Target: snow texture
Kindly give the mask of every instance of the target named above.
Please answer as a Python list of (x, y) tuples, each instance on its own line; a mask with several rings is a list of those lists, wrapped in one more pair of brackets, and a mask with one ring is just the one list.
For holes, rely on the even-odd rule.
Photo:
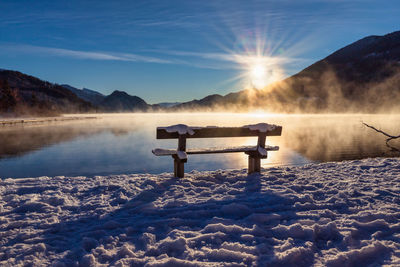
[[(267, 146), (263, 148), (259, 146), (239, 146), (237, 147), (218, 147), (199, 149), (187, 149), (186, 153), (191, 154), (213, 153), (221, 153), (226, 152), (224, 153), (237, 152), (243, 152), (258, 151), (261, 155), (265, 156), (267, 155), (267, 151), (277, 151), (279, 150), (279, 146)], [(178, 151), (175, 149), (167, 149), (157, 148), (152, 150), (152, 153), (157, 156), (168, 156), (178, 154)]]
[(182, 159), (187, 159), (187, 153), (184, 151), (177, 151), (177, 155), (179, 159), (184, 160)]
[(177, 154), (177, 150), (175, 149), (167, 149), (157, 148), (152, 150), (152, 153), (157, 156), (168, 156)]
[(152, 153), (157, 156), (166, 156), (177, 155), (179, 159), (184, 160), (182, 159), (187, 159), (187, 154), (185, 151), (181, 151), (172, 149), (165, 149), (157, 148), (152, 150)]
[(258, 153), (262, 156), (266, 157), (267, 155), (267, 149), (260, 146), (258, 146), (257, 149)]
[(200, 128), (198, 127), (191, 127), (184, 124), (176, 124), (178, 125), (174, 125), (166, 127), (158, 127), (158, 129), (163, 129), (167, 131), (169, 133), (174, 133), (176, 132), (181, 135), (187, 134), (192, 135), (194, 134), (194, 130)]
[(247, 175), (245, 170), (224, 170), (209, 172), (192, 172), (180, 179), (173, 178), (171, 173), (156, 175), (140, 174), (99, 177), (47, 177), (0, 180), (0, 266), (238, 266), (400, 266), (400, 159), (369, 159), (336, 163), (311, 164), (298, 167), (277, 167), (265, 169), (262, 174)]
[[(196, 130), (204, 128), (220, 128), (216, 126), (196, 127), (191, 127), (187, 125), (183, 124), (176, 124), (178, 125), (174, 125), (166, 127), (158, 127), (158, 129), (166, 130), (169, 133), (177, 133), (181, 135), (187, 134), (192, 135), (196, 132), (193, 131)], [(257, 131), (265, 133), (266, 132), (273, 131), (277, 126), (272, 124), (262, 123), (257, 123), (259, 124), (248, 125), (244, 125), (243, 128), (249, 128), (250, 130)]]
[(272, 124), (262, 123), (257, 123), (259, 124), (247, 125), (243, 126), (244, 128), (248, 128), (253, 131), (257, 131), (265, 133), (271, 131), (273, 131), (277, 126)]

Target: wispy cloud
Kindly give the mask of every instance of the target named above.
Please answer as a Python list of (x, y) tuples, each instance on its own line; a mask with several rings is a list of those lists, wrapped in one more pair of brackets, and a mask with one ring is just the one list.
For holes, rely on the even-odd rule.
[(229, 52), (194, 52), (190, 51), (162, 50), (147, 50), (146, 54), (152, 53), (152, 56), (138, 54), (115, 52), (93, 51), (85, 51), (60, 48), (37, 46), (17, 44), (0, 44), (0, 47), (3, 53), (31, 54), (45, 56), (51, 56), (71, 58), (88, 60), (107, 61), (113, 61), (136, 62), (162, 64), (168, 64), (183, 65), (197, 68), (221, 70), (224, 69), (241, 69), (246, 65), (250, 64), (256, 61), (266, 66), (272, 66), (295, 63), (302, 60), (298, 58), (294, 58), (275, 56), (264, 56), (260, 58), (254, 55), (240, 54)]
[(115, 61), (142, 62), (154, 63), (169, 64), (176, 63), (171, 60), (153, 57), (127, 53), (102, 52), (92, 51), (84, 51), (65, 49), (58, 48), (37, 46), (25, 45), (0, 45), (5, 50), (23, 53), (34, 54), (50, 55), (54, 56), (67, 57), (81, 59)]
[[(216, 69), (233, 68), (228, 66), (224, 66), (214, 61), (231, 61), (228, 55), (213, 53), (180, 52), (178, 51), (165, 51), (161, 53), (153, 51), (159, 55), (162, 54), (165, 56), (146, 56), (138, 54), (115, 52), (93, 51), (84, 51), (50, 47), (26, 45), (22, 44), (0, 44), (0, 47), (3, 53), (34, 54), (34, 55), (63, 57), (79, 59), (83, 59), (103, 61), (114, 61), (137, 62), (164, 64), (186, 65), (197, 68)], [(207, 59), (206, 61), (192, 60), (187, 59), (195, 56), (199, 58)]]

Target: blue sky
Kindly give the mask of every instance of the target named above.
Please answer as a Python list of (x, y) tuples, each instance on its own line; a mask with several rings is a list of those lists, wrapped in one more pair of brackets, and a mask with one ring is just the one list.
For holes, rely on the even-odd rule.
[(150, 103), (170, 101), (185, 101), (215, 93), (224, 94), (242, 89), (252, 83), (249, 73), (253, 67), (254, 58), (262, 58), (262, 64), (267, 66), (261, 70), (267, 76), (276, 79), (293, 74), (345, 45), (369, 35), (382, 35), (400, 29), (400, 1), (369, 1), (319, 0), (291, 1), (287, 0), (207, 1), (100, 1), (50, 1), (0, 0), (0, 68), (17, 70), (56, 83), (66, 83), (79, 88), (85, 87), (108, 94), (115, 90), (123, 90), (143, 98)]

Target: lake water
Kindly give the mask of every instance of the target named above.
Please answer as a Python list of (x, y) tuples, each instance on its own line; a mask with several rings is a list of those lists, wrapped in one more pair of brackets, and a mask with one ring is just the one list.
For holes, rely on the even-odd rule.
[[(179, 114), (171, 113), (169, 114), (95, 114), (99, 119), (49, 123), (45, 124), (4, 127), (0, 128), (0, 177), (73, 176), (90, 176), (116, 174), (173, 172), (173, 161), (171, 157), (156, 157), (150, 152), (154, 148), (177, 148), (177, 140), (156, 140), (156, 127), (181, 123), (193, 126), (239, 126), (263, 122), (277, 124), (283, 126), (282, 136), (267, 138), (267, 144), (280, 146), (280, 151), (269, 153), (268, 159), (262, 160), (262, 166), (297, 165), (313, 162), (338, 161), (348, 159), (358, 159), (372, 157), (399, 156), (385, 145), (385, 137), (362, 125), (362, 121), (393, 134), (400, 134), (399, 115), (276, 115), (259, 113), (249, 114), (213, 113), (193, 113)], [(247, 168), (247, 156), (243, 153), (233, 153), (231, 154), (201, 155), (189, 155), (188, 162), (185, 166), (185, 171)], [(252, 138), (234, 138), (188, 139), (187, 148), (225, 147), (256, 144), (256, 137)], [(397, 145), (395, 140), (392, 145)]]

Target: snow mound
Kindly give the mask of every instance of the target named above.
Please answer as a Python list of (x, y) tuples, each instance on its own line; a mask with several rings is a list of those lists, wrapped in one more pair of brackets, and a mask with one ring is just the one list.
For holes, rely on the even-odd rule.
[(191, 127), (184, 124), (176, 124), (178, 125), (174, 125), (166, 127), (158, 127), (158, 129), (163, 129), (167, 131), (169, 133), (177, 133), (181, 135), (187, 134), (192, 135), (194, 134), (194, 130), (200, 127)]
[(265, 133), (271, 131), (273, 131), (277, 126), (272, 124), (262, 123), (257, 123), (259, 124), (247, 125), (243, 126), (244, 128), (248, 128), (253, 131), (257, 131)]
[(369, 159), (336, 163), (312, 164), (299, 167), (280, 167), (265, 169), (263, 174), (246, 175), (246, 170), (225, 170), (210, 172), (193, 172), (180, 179), (173, 178), (171, 173), (157, 175), (143, 174), (96, 177), (47, 177), (0, 180), (0, 266), (44, 265), (65, 266), (286, 266), (400, 266), (400, 159)]

